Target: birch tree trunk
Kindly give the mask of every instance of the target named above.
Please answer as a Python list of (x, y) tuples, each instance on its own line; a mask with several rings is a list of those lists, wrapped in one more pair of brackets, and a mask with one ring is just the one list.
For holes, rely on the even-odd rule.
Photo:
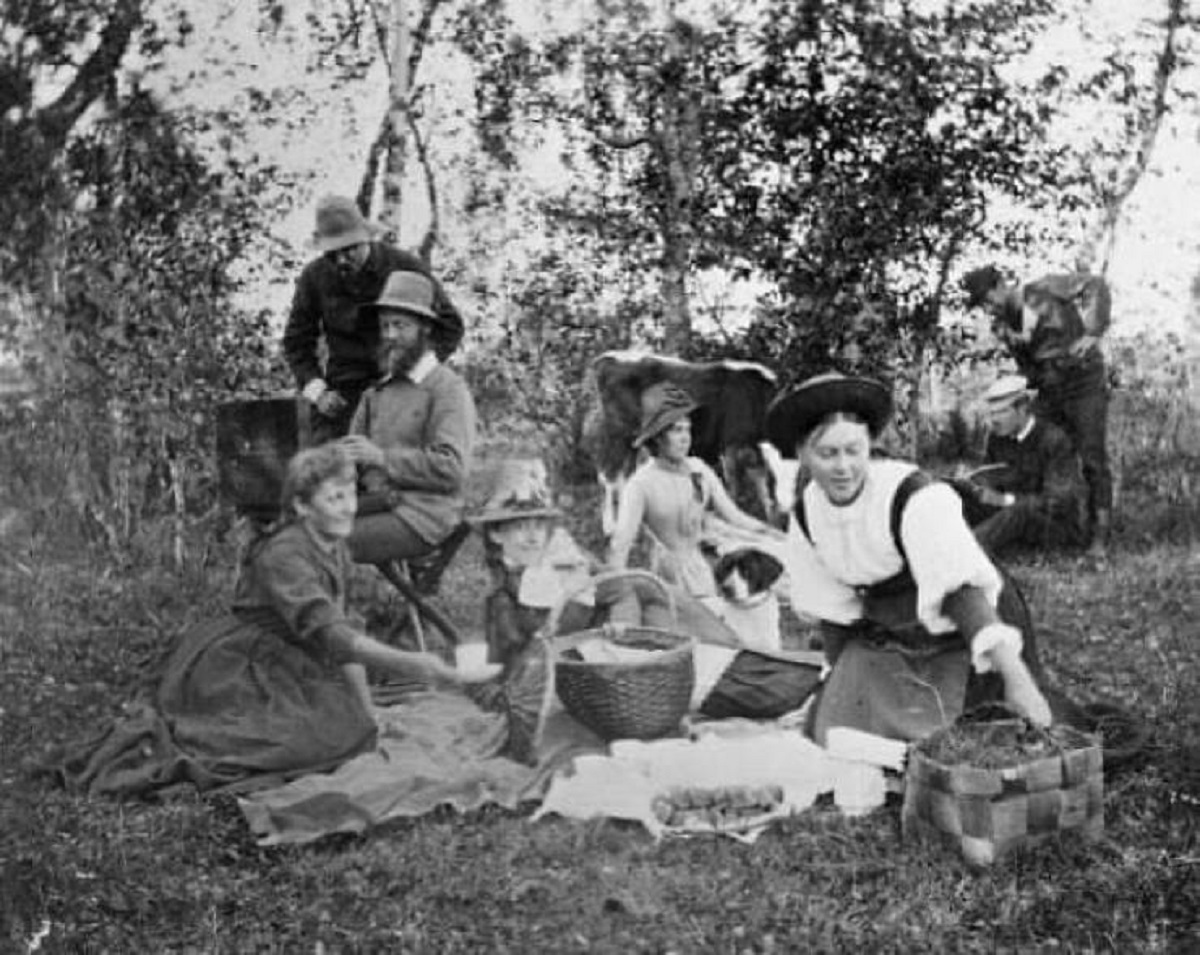
[(686, 72), (692, 48), (690, 27), (673, 18), (666, 32), (666, 59), (661, 69), (662, 82), (661, 117), (655, 144), (663, 167), (665, 192), (660, 226), (663, 248), (661, 285), (664, 307), (664, 346), (669, 354), (686, 354), (691, 338), (692, 325), (687, 287), (694, 240), (692, 213), (699, 126), (696, 105), (686, 85)]
[(410, 34), (407, 16), (408, 0), (391, 0), (388, 30), (390, 48), (388, 60), (389, 70), (389, 101), (388, 144), (382, 182), (382, 205), (379, 218), (383, 225), (398, 237), (400, 233), (403, 199), (403, 180), (407, 156), (410, 98)]
[(1154, 94), (1151, 103), (1143, 110), (1136, 148), (1119, 181), (1108, 197), (1101, 219), (1086, 241), (1078, 260), (1082, 268), (1102, 274), (1106, 272), (1113, 249), (1116, 233), (1125, 204), (1147, 171), (1164, 117), (1168, 110), (1167, 97), (1171, 82), (1178, 65), (1177, 40), (1180, 28), (1184, 25), (1186, 0), (1167, 0), (1164, 38), (1155, 69)]

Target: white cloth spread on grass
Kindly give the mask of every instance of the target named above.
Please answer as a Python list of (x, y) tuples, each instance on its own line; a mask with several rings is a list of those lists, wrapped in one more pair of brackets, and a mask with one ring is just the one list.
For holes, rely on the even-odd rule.
[[(580, 819), (607, 817), (631, 819), (641, 823), (653, 836), (719, 833), (752, 842), (770, 822), (810, 808), (821, 793), (833, 792), (836, 805), (851, 816), (877, 809), (884, 801), (885, 783), (883, 769), (871, 747), (847, 747), (836, 755), (818, 746), (797, 730), (731, 719), (697, 727), (699, 738), (648, 741), (622, 740), (610, 743), (608, 755), (576, 756), (571, 767), (556, 773), (534, 819), (550, 814)], [(653, 811), (656, 798), (676, 788), (721, 790), (726, 787), (778, 787), (783, 797), (772, 811), (746, 820), (744, 826), (716, 827), (703, 821), (668, 827)], [(889, 746), (885, 758), (894, 762), (895, 752)], [(732, 733), (733, 723), (743, 728)]]

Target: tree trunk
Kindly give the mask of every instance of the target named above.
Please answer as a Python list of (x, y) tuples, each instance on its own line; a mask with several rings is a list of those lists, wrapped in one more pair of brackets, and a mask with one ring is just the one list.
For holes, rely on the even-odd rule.
[(686, 356), (690, 344), (692, 327), (687, 287), (694, 241), (692, 221), (696, 162), (695, 152), (699, 139), (698, 110), (686, 82), (686, 72), (694, 47), (692, 27), (674, 18), (665, 33), (666, 57), (660, 72), (662, 78), (661, 113), (656, 145), (663, 168), (664, 191), (661, 230), (663, 245), (661, 287), (664, 306), (664, 347), (668, 353)]
[(407, 156), (407, 138), (409, 127), (410, 89), (410, 34), (407, 17), (407, 0), (391, 0), (388, 35), (391, 46), (389, 58), (389, 138), (382, 185), (382, 206), (379, 219), (397, 238), (400, 234), (403, 193), (403, 179)]
[(1153, 98), (1149, 107), (1144, 111), (1138, 143), (1129, 164), (1105, 205), (1102, 218), (1087, 241), (1078, 261), (1084, 269), (1102, 274), (1106, 272), (1113, 249), (1117, 227), (1125, 205), (1147, 170), (1167, 106), (1167, 94), (1178, 63), (1176, 41), (1179, 29), (1183, 25), (1186, 0), (1168, 0), (1164, 40), (1156, 66)]

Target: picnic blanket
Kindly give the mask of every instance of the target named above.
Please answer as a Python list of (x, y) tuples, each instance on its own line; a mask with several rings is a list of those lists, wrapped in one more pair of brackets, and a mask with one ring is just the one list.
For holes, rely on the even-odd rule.
[(606, 754), (579, 755), (570, 766), (556, 773), (534, 819), (553, 814), (571, 818), (616, 817), (640, 822), (653, 836), (717, 834), (752, 843), (773, 821), (809, 809), (822, 794), (831, 793), (834, 804), (848, 816), (864, 814), (884, 805), (886, 789), (885, 769), (900, 770), (906, 757), (907, 745), (842, 727), (835, 733), (830, 749), (822, 748), (803, 735), (794, 714), (770, 722), (733, 719), (707, 722), (694, 727), (689, 737), (647, 741), (621, 740), (611, 743)]
[(239, 798), (240, 809), (260, 845), (306, 843), (337, 832), (359, 832), (395, 819), (420, 816), (444, 805), (464, 813), (490, 803), (513, 809), (525, 801), (540, 801), (553, 774), (580, 753), (604, 752), (604, 745), (598, 738), (559, 709), (548, 717), (534, 766), (524, 765), (502, 754), (508, 737), (505, 716), (482, 709), (461, 693), (426, 691), (414, 694), (403, 703), (377, 710), (380, 728), (375, 747), (347, 761), (332, 772), (310, 774), (280, 786), (254, 792)]

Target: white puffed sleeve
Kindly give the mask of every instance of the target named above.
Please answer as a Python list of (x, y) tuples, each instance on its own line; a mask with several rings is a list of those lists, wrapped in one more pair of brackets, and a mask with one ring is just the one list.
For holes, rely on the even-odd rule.
[(848, 624), (860, 619), (862, 612), (861, 599), (855, 589), (835, 577), (821, 559), (793, 515), (789, 520), (785, 545), (780, 550), (788, 577), (791, 604), (794, 610), (835, 623)]
[(915, 492), (908, 501), (901, 519), (900, 533), (909, 566), (917, 587), (917, 618), (933, 633), (946, 633), (956, 628), (954, 622), (940, 612), (946, 595), (966, 586), (980, 587), (991, 606), (995, 608), (1003, 583), (999, 573), (979, 544), (963, 517), (961, 501), (956, 492), (947, 484), (935, 482)]

